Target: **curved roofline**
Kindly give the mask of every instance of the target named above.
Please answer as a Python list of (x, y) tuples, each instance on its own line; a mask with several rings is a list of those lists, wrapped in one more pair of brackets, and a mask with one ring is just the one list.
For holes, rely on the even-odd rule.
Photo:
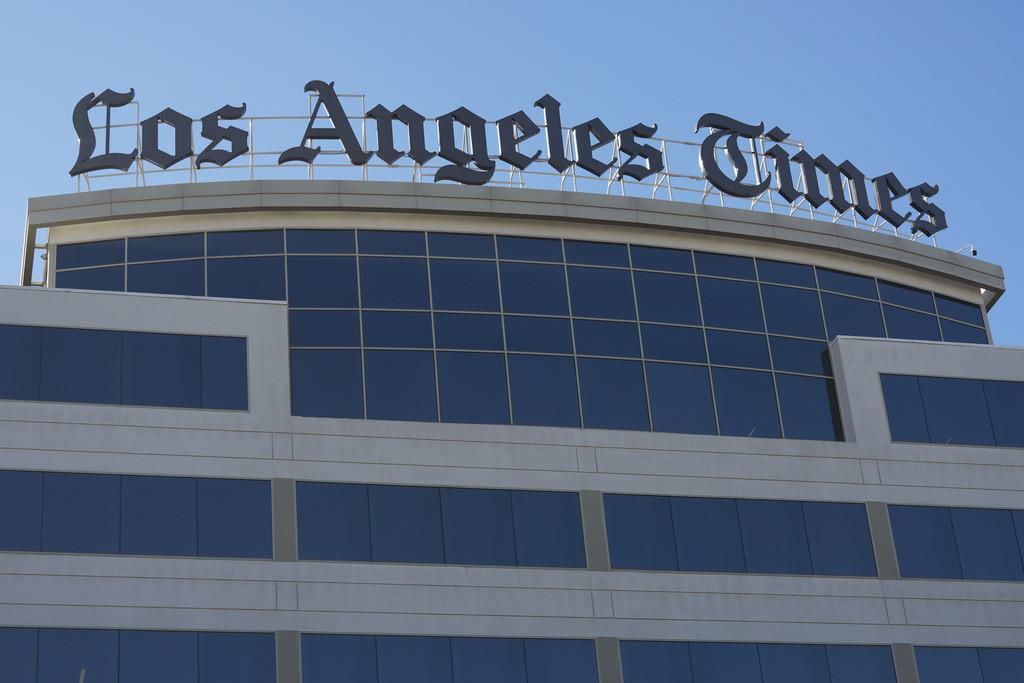
[(670, 230), (786, 243), (884, 261), (958, 280), (985, 290), (984, 300), (989, 309), (1006, 289), (1001, 266), (909, 239), (835, 223), (787, 215), (675, 201), (563, 191), (374, 181), (298, 180), (263, 180), (179, 184), (95, 191), (29, 198), (22, 284), (31, 278), (31, 261), (36, 229), (65, 225), (160, 216), (252, 211), (303, 210), (456, 214), (540, 220), (575, 221)]

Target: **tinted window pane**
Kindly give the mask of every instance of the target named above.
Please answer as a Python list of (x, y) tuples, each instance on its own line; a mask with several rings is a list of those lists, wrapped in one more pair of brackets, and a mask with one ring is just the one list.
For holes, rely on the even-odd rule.
[(287, 233), (288, 253), (331, 253), (350, 254), (355, 252), (355, 242), (353, 230), (331, 229), (289, 229)]
[(122, 335), (123, 351), (123, 380), (122, 401), (130, 405), (193, 407), (202, 407), (201, 354), (201, 337), (185, 335), (126, 332)]
[(882, 388), (892, 441), (925, 443), (929, 441), (928, 428), (919, 386), (918, 378), (913, 376), (882, 374), (881, 379)]
[(198, 484), (198, 550), (200, 556), (267, 558), (272, 557), (272, 533), (270, 481), (215, 479), (199, 479)]
[(112, 475), (102, 475), (48, 472), (44, 474), (43, 489), (42, 550), (49, 552), (68, 552), (114, 554), (119, 551), (119, 477)]
[(526, 663), (529, 683), (565, 683), (569, 681), (576, 683), (598, 683), (599, 679), (597, 669), (595, 648), (593, 640), (581, 640), (525, 639)]
[(60, 288), (108, 291), (124, 291), (125, 285), (124, 277), (125, 273), (124, 265), (115, 267), (93, 268), (81, 270), (57, 272), (56, 277), (56, 286)]
[(877, 576), (865, 506), (861, 504), (846, 503), (803, 502), (803, 507), (813, 572), (820, 575)]
[(566, 315), (568, 311), (564, 266), (510, 263), (502, 263), (500, 271), (502, 299), (505, 313), (531, 313), (553, 315)]
[(571, 325), (567, 318), (548, 318), (517, 316), (504, 316), (506, 341), (509, 351), (545, 352), (556, 353), (572, 353), (573, 345)]
[(349, 256), (289, 256), (288, 261), (288, 294), (289, 304), (294, 307), (324, 307), (353, 308), (358, 306), (358, 292), (356, 274), (356, 258)]
[(672, 524), (672, 515), (669, 498), (658, 496), (607, 494), (603, 496), (611, 566), (616, 569), (678, 570)]
[(129, 265), (128, 271), (127, 291), (192, 296), (203, 296), (205, 292), (205, 267), (202, 259)]
[(980, 648), (977, 650), (985, 683), (1016, 683), (1020, 681), (1021, 675), (1024, 670), (1024, 649)]
[(825, 683), (829, 680), (828, 671), (828, 662), (824, 645), (763, 644), (758, 646), (763, 676), (763, 683)]
[(743, 330), (764, 331), (764, 325), (757, 285), (753, 283), (700, 278), (701, 299), (705, 324), (709, 326)]
[(0, 375), (0, 399), (29, 400), (38, 400), (40, 396), (41, 328), (35, 327), (8, 325), (0, 325), (0, 356), (5, 364)]
[(204, 336), (201, 340), (202, 366), (202, 404), (205, 409), (238, 409), (243, 410), (248, 407), (247, 364), (246, 338), (220, 337)]
[(270, 300), (285, 300), (284, 264), (283, 257), (273, 256), (270, 257), (209, 259), (207, 265), (208, 295), (212, 297), (242, 298)]
[(914, 647), (918, 672), (921, 683), (984, 683), (980, 667), (977, 650), (972, 648), (930, 647)]
[(868, 680), (874, 683), (896, 683), (896, 678), (891, 649), (887, 646), (867, 646), (827, 645), (826, 649), (829, 665), (831, 683), (863, 683)]
[(770, 361), (766, 335), (760, 334), (754, 334), (708, 330), (707, 335), (708, 350), (710, 361), (714, 364), (770, 369)]
[(574, 316), (622, 319), (636, 319), (633, 290), (628, 271), (620, 270), (578, 267), (569, 267), (568, 272), (573, 312)]
[(298, 550), (300, 559), (313, 560), (332, 560), (369, 561), (371, 556), (367, 486), (363, 485), (308, 482), (296, 482), (296, 496), (298, 531)]
[(37, 683), (64, 683), (81, 681), (81, 672), (85, 669), (87, 681), (117, 681), (118, 663), (118, 632), (114, 630), (40, 629), (38, 633), (38, 672)]
[(198, 638), (196, 632), (144, 631), (126, 631), (120, 631), (119, 649), (120, 671), (119, 683), (196, 683), (199, 677), (198, 666)]
[(699, 434), (715, 434), (717, 430), (712, 403), (709, 377), (707, 367), (647, 362), (645, 366), (652, 421), (654, 431)]
[(120, 551), (125, 554), (194, 556), (197, 552), (196, 503), (196, 479), (181, 477), (121, 476), (121, 534)]
[(429, 295), (426, 260), (405, 258), (367, 258), (361, 257), (359, 261), (362, 303), (363, 307), (374, 308), (429, 309)]
[(355, 311), (293, 311), (289, 311), (289, 333), (291, 346), (337, 346), (358, 347), (360, 343), (360, 333), (359, 314)]
[(730, 255), (699, 252), (694, 253), (697, 272), (704, 275), (711, 275), (749, 279), (755, 279), (754, 262), (752, 258)]
[(576, 350), (577, 354), (629, 357), (640, 357), (640, 343), (637, 325), (633, 323), (625, 323), (585, 320), (576, 320), (573, 324), (575, 335)]
[(1012, 514), (1009, 510), (952, 508), (950, 512), (959, 556), (964, 578), (984, 580), (1024, 580), (1024, 572)]
[(428, 487), (394, 486), (369, 486), (371, 546), (373, 560), (380, 562), (407, 562), (440, 564), (445, 562), (440, 498), (439, 489)]
[(810, 574), (811, 568), (807, 539), (801, 503), (794, 501), (780, 501), (738, 500), (737, 504), (744, 543), (744, 548), (748, 571), (758, 573)]
[(376, 639), (372, 636), (354, 635), (301, 634), (301, 665), (302, 683), (337, 683), (342, 676), (345, 683), (377, 683), (377, 667)]
[(207, 256), (222, 256), (268, 254), (278, 254), (283, 253), (283, 230), (257, 230), (255, 231), (229, 231), (211, 232), (207, 234)]
[(355, 350), (342, 351), (330, 350), (293, 350), (291, 354), (291, 395), (293, 415), (312, 417), (337, 417), (362, 418), (364, 414), (363, 405), (362, 372), (360, 352)]
[(447, 683), (452, 680), (451, 646), (449, 638), (433, 637), (408, 637), (378, 636), (377, 646), (379, 673), (378, 683)]
[(635, 272), (634, 276), (637, 301), (640, 319), (647, 321), (699, 325), (701, 320), (694, 277), (657, 273)]
[(530, 491), (511, 491), (512, 510), (514, 523), (517, 563), (522, 566), (568, 567), (586, 567), (579, 496), (573, 492)]
[(498, 236), (497, 240), (499, 257), (503, 259), (562, 262), (562, 245), (560, 240), (552, 239), (517, 237)]
[(817, 272), (819, 285), (823, 289), (874, 299), (878, 298), (875, 281), (873, 278), (836, 271), (818, 267)]
[(469, 257), (494, 259), (495, 254), (495, 239), (489, 235), (460, 234), (446, 233), (428, 233), (429, 246), (431, 256)]
[(981, 380), (928, 377), (920, 377), (919, 381), (931, 442), (943, 444), (950, 443), (961, 444), (994, 445), (994, 439)]
[(1024, 447), (1024, 420), (1020, 419), (1020, 406), (1024, 406), (1024, 382), (1013, 382), (985, 380), (983, 384), (988, 409), (991, 419), (996, 444), (1005, 447)]
[(58, 269), (83, 267), (119, 263), (124, 261), (124, 239), (119, 239), (73, 244), (57, 245), (56, 267)]
[[(42, 488), (43, 474), (37, 472), (0, 471), (0, 550), (23, 551), (39, 551), (41, 547), (42, 501)], [(0, 628), (0, 643), (4, 631)]]
[(446, 562), (456, 564), (516, 565), (511, 499), (509, 491), (461, 488), (443, 488), (441, 492), (445, 553)]
[(721, 368), (712, 368), (712, 375), (721, 435), (776, 438), (781, 436), (776, 400), (771, 373)]
[(883, 308), (888, 338), (894, 338), (939, 341), (940, 337), (938, 319), (934, 316), (884, 304)]
[(731, 499), (701, 498), (672, 498), (671, 503), (679, 568), (686, 571), (715, 572), (746, 572), (736, 501)]
[(776, 380), (785, 438), (800, 439), (825, 440), (829, 441), (842, 440), (842, 431), (833, 381), (828, 379), (782, 374), (776, 374)]
[(430, 264), (431, 285), (434, 309), (442, 310), (489, 311), (499, 311), (499, 302), (496, 263), (492, 261), (482, 261), (431, 259)]
[(510, 354), (508, 358), (514, 424), (578, 427), (580, 423), (575, 364), (572, 358), (552, 356), (534, 356)]
[(682, 273), (693, 273), (692, 256), (691, 251), (632, 245), (630, 249), (633, 268), (642, 269), (659, 270)]
[(566, 240), (564, 244), (566, 259), (568, 263), (609, 266), (628, 267), (629, 261), (626, 245), (594, 242)]
[(926, 291), (883, 281), (878, 281), (879, 291), (882, 301), (934, 314), (935, 308), (931, 293)]
[(358, 230), (358, 236), (359, 252), (365, 254), (414, 255), (425, 255), (425, 236), (423, 232), (411, 231)]
[(901, 576), (915, 578), (945, 578), (958, 579), (963, 578), (958, 557), (949, 510), (941, 507), (891, 506), (888, 509), (901, 572)]
[(764, 305), (766, 321), (768, 331), (781, 334), (815, 338), (824, 338), (824, 332), (819, 299), (816, 291), (769, 285), (763, 285), (761, 289)]
[(433, 335), (430, 313), (373, 311), (364, 311), (362, 315), (364, 345), (369, 347), (416, 348), (433, 348)]
[(830, 375), (832, 371), (827, 343), (822, 342), (773, 336), (768, 336), (775, 370), (783, 371)]
[(646, 324), (641, 324), (645, 357), (649, 359), (704, 363), (707, 362), (704, 331), (699, 328)]
[(38, 633), (36, 629), (0, 628), (0, 680), (16, 682), (36, 683)]
[(839, 335), (865, 336), (872, 337), (885, 337), (879, 304), (875, 302), (862, 300), (828, 293), (822, 293), (822, 304), (824, 308), (829, 340)]
[(268, 633), (206, 633), (200, 632), (198, 638), (200, 683), (276, 683), (275, 635)]
[(584, 421), (584, 425), (589, 428), (630, 429), (646, 430), (650, 429), (642, 365), (639, 361), (625, 361), (589, 358), (580, 358), (578, 362)]
[(692, 683), (689, 644), (683, 643), (630, 641), (620, 641), (621, 660), (624, 683)]
[(455, 683), (526, 683), (525, 654), (522, 640), (506, 638), (451, 638), (453, 671)]
[(504, 354), (439, 352), (437, 356), (441, 420), (445, 422), (493, 424), (509, 424), (508, 392)]
[(978, 305), (964, 302), (937, 294), (935, 296), (939, 315), (978, 326), (984, 327), (984, 319), (981, 309)]
[(191, 233), (176, 235), (166, 235), (131, 238), (127, 239), (127, 258), (128, 262), (139, 261), (165, 260), (187, 258), (200, 258), (204, 256), (205, 248), (205, 237), (203, 233)]
[(410, 420), (417, 421), (437, 421), (436, 391), (434, 373), (434, 354), (429, 351), (365, 351), (366, 399), (367, 418), (374, 419)]
[(503, 350), (501, 316), (452, 313), (435, 313), (434, 320), (436, 344), (438, 348), (461, 349)]
[(940, 317), (939, 321), (944, 341), (951, 342), (985, 344), (990, 343), (985, 329), (959, 323)]
[(763, 282), (769, 282), (815, 288), (816, 284), (813, 267), (804, 265), (771, 260), (757, 259), (757, 268), (759, 279)]
[(694, 683), (745, 683), (749, 681), (757, 683), (761, 676), (757, 644), (716, 643), (691, 643), (690, 648), (691, 661)]

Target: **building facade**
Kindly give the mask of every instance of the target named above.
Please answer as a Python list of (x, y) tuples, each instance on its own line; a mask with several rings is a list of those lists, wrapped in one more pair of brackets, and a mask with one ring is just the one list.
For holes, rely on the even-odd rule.
[[(922, 243), (827, 221), (679, 202), (538, 190), (351, 181), (248, 181), (84, 192), (29, 200), (24, 286), (1, 288), (0, 481), (0, 682), (505, 683), (774, 683), (779, 682), (1008, 683), (1024, 674), (1024, 351), (992, 345), (986, 314), (1005, 288), (1000, 267)], [(32, 286), (32, 257), (45, 252), (45, 287)]]

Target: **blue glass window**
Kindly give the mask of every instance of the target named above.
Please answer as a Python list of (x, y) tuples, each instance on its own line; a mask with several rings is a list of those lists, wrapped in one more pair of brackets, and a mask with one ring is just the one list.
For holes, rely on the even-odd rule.
[(981, 327), (985, 327), (984, 318), (980, 306), (964, 302), (941, 295), (937, 294), (935, 296), (937, 308), (939, 315), (959, 321)]
[(4, 359), (3, 372), (0, 372), (0, 399), (29, 400), (40, 400), (41, 352), (41, 328), (37, 327), (9, 325), (0, 325), (0, 358)]
[(489, 353), (437, 352), (438, 387), (442, 422), (491, 424), (509, 424), (509, 413), (505, 358), (503, 354)]
[(817, 288), (813, 267), (806, 265), (762, 259), (757, 259), (757, 269), (759, 278), (762, 282), (766, 282), (812, 288)]
[(357, 311), (308, 310), (294, 311), (289, 311), (289, 329), (290, 345), (294, 347), (358, 347), (360, 343), (360, 326), (359, 315)]
[(513, 541), (511, 504), (508, 491), (465, 489), (441, 489), (446, 560), (453, 563), (476, 564), (515, 565), (515, 545)]
[(751, 681), (757, 683), (761, 675), (757, 644), (721, 643), (691, 643), (690, 653), (694, 683), (735, 683)]
[[(378, 673), (377, 683), (447, 683), (453, 680), (450, 638), (413, 636), (377, 636)], [(331, 683), (336, 683), (336, 677)]]
[(579, 427), (580, 423), (575, 364), (571, 357), (510, 354), (508, 358), (510, 387), (512, 403), (513, 423), (529, 425)]
[(497, 241), (499, 258), (504, 259), (530, 261), (561, 262), (563, 258), (561, 241), (556, 239), (498, 236)]
[(988, 336), (985, 329), (955, 322), (941, 317), (939, 320), (943, 338), (944, 341), (949, 342), (984, 344), (989, 344)]
[(739, 500), (737, 505), (744, 542), (744, 549), (748, 571), (759, 573), (811, 574), (811, 566), (802, 506), (800, 502), (793, 501)]
[(668, 498), (660, 496), (605, 494), (603, 498), (611, 565), (613, 569), (677, 570), (678, 566), (673, 535), (672, 512)]
[(564, 244), (566, 260), (567, 263), (604, 266), (629, 267), (629, 258), (626, 245), (594, 242), (566, 240)]
[(57, 245), (56, 268), (60, 269), (85, 267), (120, 263), (124, 261), (125, 247), (124, 239), (109, 240), (72, 244)]
[(202, 259), (128, 265), (127, 291), (188, 296), (203, 296), (205, 292), (205, 267)]
[(732, 278), (755, 279), (755, 270), (753, 258), (732, 255), (708, 253), (699, 251), (694, 253), (697, 272), (703, 275), (712, 275)]
[(877, 302), (858, 299), (823, 292), (821, 296), (827, 325), (829, 339), (842, 335), (877, 337), (885, 337), (880, 307)]
[(43, 475), (42, 550), (48, 552), (90, 553), (115, 554), (119, 552), (120, 514), (119, 476), (110, 475), (47, 472)]
[(892, 441), (925, 443), (929, 442), (928, 424), (925, 414), (918, 378), (914, 376), (882, 374), (880, 378)]
[(974, 648), (932, 647), (914, 647), (918, 672), (921, 683), (988, 683), (983, 679), (978, 656), (978, 651)]
[(82, 270), (58, 271), (56, 275), (56, 287), (61, 288), (106, 291), (125, 291), (125, 270), (124, 266), (92, 268)]
[(591, 358), (579, 358), (578, 363), (580, 378), (580, 389), (585, 427), (593, 428), (649, 430), (650, 428), (642, 364), (638, 361), (615, 360)]
[(635, 245), (631, 245), (630, 249), (633, 268), (665, 271), (679, 273), (693, 273), (693, 268), (692, 252), (686, 250), (669, 249)]
[(425, 255), (425, 236), (423, 232), (417, 231), (360, 230), (358, 234), (359, 252), (364, 254), (413, 255)]
[(642, 324), (641, 329), (643, 338), (644, 354), (647, 359), (703, 363), (707, 362), (704, 329), (691, 327), (679, 327), (664, 325)]
[(1024, 447), (1024, 420), (1020, 420), (1020, 406), (1024, 406), (1024, 382), (1016, 382), (985, 380), (983, 384), (988, 410), (991, 420), (996, 444), (1005, 447)]
[(885, 319), (887, 334), (889, 338), (938, 341), (941, 339), (939, 329), (938, 320), (935, 316), (884, 304), (883, 309)]
[(625, 323), (589, 320), (575, 320), (573, 324), (575, 339), (576, 353), (583, 355), (614, 356), (640, 358), (640, 341), (636, 323)]
[(525, 666), (524, 649), (522, 640), (501, 638), (455, 638), (451, 639), (453, 674), (454, 683), (527, 683)]
[(401, 348), (422, 348), (429, 349), (433, 347), (433, 333), (430, 312), (421, 312), (365, 311), (362, 314), (364, 344), (368, 347)]
[(569, 681), (576, 683), (599, 683), (595, 648), (593, 640), (576, 640), (526, 639), (524, 643), (526, 659), (526, 666), (529, 683), (565, 683)]
[(353, 230), (339, 229), (290, 229), (286, 231), (289, 254), (313, 254), (317, 253), (350, 254), (355, 253), (355, 239)]
[(568, 315), (568, 308), (564, 267), (560, 265), (509, 263), (502, 263), (500, 269), (502, 301), (505, 313), (526, 313), (550, 315)]
[(621, 663), (624, 683), (692, 683), (691, 665), (688, 644), (675, 642), (620, 641)]
[(565, 318), (532, 317), (524, 316), (505, 316), (504, 321), (507, 347), (509, 351), (561, 353), (572, 353), (573, 349), (572, 329), (569, 320)]
[(222, 409), (243, 410), (248, 408), (247, 357), (246, 338), (204, 336), (201, 340), (202, 384), (202, 406), (208, 409)]
[(195, 556), (197, 552), (197, 484), (195, 479), (180, 477), (122, 476), (120, 480), (120, 552), (135, 555), (158, 555)]
[(889, 505), (888, 509), (900, 568), (901, 576), (913, 578), (938, 578), (959, 579), (963, 577), (956, 546), (950, 512), (947, 508)]
[(366, 392), (366, 416), (371, 419), (381, 419), (423, 421), (437, 421), (437, 400), (434, 370), (434, 353), (429, 351), (368, 351), (364, 353)]
[(897, 683), (891, 648), (886, 646), (826, 645), (826, 651), (829, 662), (830, 683), (863, 683), (868, 680), (874, 683)]
[(127, 238), (127, 258), (129, 262), (165, 260), (188, 258), (200, 258), (204, 256), (205, 250), (205, 237), (203, 233), (190, 233), (184, 234)]
[(762, 644), (758, 646), (763, 676), (762, 683), (824, 683), (829, 681), (828, 661), (825, 647), (820, 645), (790, 644)]
[(805, 373), (824, 375), (831, 375), (832, 370), (827, 343), (821, 342), (783, 337), (769, 336), (772, 358), (775, 371), (781, 371)]
[(378, 671), (376, 639), (372, 636), (362, 635), (332, 635), (303, 633), (301, 637), (301, 663), (302, 683), (337, 683), (343, 674), (346, 683), (378, 683)]
[(692, 276), (642, 272), (635, 272), (634, 277), (639, 318), (644, 321), (699, 325), (701, 320), (695, 281)]
[(37, 679), (38, 643), (38, 633), (37, 629), (15, 628), (0, 628), (0, 680), (16, 683), (36, 683)]
[(500, 307), (499, 303), (496, 262), (492, 261), (480, 261), (431, 258), (430, 263), (430, 271), (433, 305), (436, 310), (487, 311), (498, 311)]
[(271, 633), (221, 633), (199, 632), (198, 640), (200, 683), (276, 683), (275, 635)]
[(436, 345), (440, 349), (460, 349), (503, 350), (502, 331), (502, 318), (496, 315), (481, 315), (457, 313), (434, 313), (434, 321)]
[(647, 386), (650, 402), (651, 417), (654, 431), (697, 434), (717, 434), (717, 429), (712, 401), (708, 368), (699, 366), (645, 362)]
[(712, 368), (712, 378), (718, 415), (720, 434), (727, 436), (762, 437), (778, 438), (781, 434), (777, 405), (771, 373), (724, 368)]
[(296, 494), (299, 558), (306, 560), (328, 560), (369, 561), (371, 557), (370, 544), (370, 532), (367, 485), (308, 482), (296, 482)]
[(942, 444), (951, 443), (973, 445), (991, 445), (995, 443), (983, 388), (980, 380), (934, 377), (918, 377), (931, 442)]
[(288, 295), (289, 305), (293, 307), (316, 307), (355, 308), (358, 304), (358, 287), (356, 273), (356, 258), (351, 256), (288, 256)]
[(42, 328), (42, 357), (46, 360), (42, 363), (40, 398), (45, 401), (59, 401), (110, 404), (121, 403), (121, 333), (112, 331), (62, 328)]
[(512, 511), (515, 531), (515, 542), (517, 562), (520, 566), (568, 567), (585, 567), (586, 563), (579, 498), (576, 492), (534, 491), (515, 490), (511, 492)]
[(765, 328), (757, 285), (753, 283), (702, 277), (698, 279), (705, 326), (762, 332)]
[(369, 308), (429, 309), (429, 294), (426, 259), (402, 258), (360, 257), (359, 262), (362, 305)]
[(273, 254), (280, 254), (284, 252), (282, 230), (254, 230), (252, 231), (223, 231), (211, 232), (207, 234), (207, 256), (223, 256)]
[(1016, 683), (1020, 680), (1021, 674), (1024, 669), (1024, 649), (994, 648), (979, 648), (977, 651), (985, 683)]
[(283, 256), (265, 256), (259, 257), (209, 259), (207, 263), (207, 294), (212, 297), (240, 298), (270, 300), (285, 300), (285, 272)]
[(272, 558), (272, 544), (271, 494), (269, 481), (224, 479), (199, 479), (197, 488), (198, 512), (198, 551), (201, 556), (223, 557)]
[(1024, 580), (1024, 570), (1012, 513), (1008, 510), (952, 508), (950, 512), (962, 572), (965, 579), (989, 580)]
[(124, 332), (122, 337), (123, 351), (122, 375), (123, 381), (121, 400), (129, 405), (169, 406), (198, 408), (202, 406), (201, 347), (201, 338), (193, 335), (163, 334)]
[(915, 309), (923, 312), (935, 314), (935, 307), (931, 292), (883, 281), (878, 282), (880, 298), (884, 302)]
[(736, 501), (732, 499), (700, 498), (672, 498), (671, 503), (676, 550), (678, 557), (678, 567), (685, 571), (712, 572), (746, 572)]
[(836, 271), (818, 267), (817, 271), (818, 281), (821, 289), (833, 291), (865, 298), (877, 299), (878, 295), (875, 280), (869, 277)]
[(39, 551), (41, 547), (43, 473), (35, 472), (0, 471), (0, 550), (9, 551)]
[(708, 355), (712, 364), (749, 367), (769, 369), (771, 365), (766, 335), (760, 334), (755, 334), (714, 330), (707, 330)]
[(792, 375), (779, 373), (775, 376), (785, 438), (835, 441), (842, 440), (842, 431), (834, 385), (830, 379)]
[(495, 239), (490, 235), (461, 234), (445, 233), (428, 233), (428, 239), (431, 256), (443, 256), (494, 259), (495, 255)]
[(877, 575), (866, 510), (864, 504), (820, 502), (803, 502), (804, 517), (813, 572), (818, 575), (873, 576)]
[(364, 417), (362, 372), (360, 352), (356, 350), (292, 350), (291, 355), (291, 389), (292, 411), (294, 415), (310, 417), (336, 417), (359, 418)]
[[(119, 679), (121, 683), (198, 683), (199, 675), (198, 634), (193, 632), (150, 631), (121, 631), (119, 635)], [(85, 681), (91, 680), (88, 674)]]
[(372, 559), (379, 562), (398, 562), (443, 564), (445, 562), (440, 495), (438, 489), (429, 487), (398, 486), (382, 485), (369, 487), (370, 526)]
[(36, 683), (64, 683), (80, 681), (82, 671), (86, 671), (86, 681), (118, 681), (118, 632), (113, 630), (41, 629), (38, 633), (38, 670)]
[(770, 285), (762, 285), (761, 292), (763, 299), (767, 328), (769, 332), (803, 337), (824, 338), (824, 328), (822, 322), (821, 307), (817, 291)]
[(628, 270), (572, 266), (568, 268), (568, 274), (573, 312), (575, 316), (632, 320), (636, 320), (633, 289)]

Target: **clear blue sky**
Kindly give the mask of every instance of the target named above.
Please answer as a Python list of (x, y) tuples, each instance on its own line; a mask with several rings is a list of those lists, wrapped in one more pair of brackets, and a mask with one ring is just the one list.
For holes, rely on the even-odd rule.
[(74, 191), (68, 172), (77, 152), (70, 116), (76, 100), (92, 90), (135, 88), (145, 117), (169, 105), (198, 117), (226, 103), (248, 102), (250, 114), (301, 114), (307, 104), (301, 88), (310, 79), (334, 80), (341, 91), (366, 93), (369, 103), (406, 104), (430, 115), (464, 104), (489, 119), (523, 108), (548, 91), (562, 101), (565, 122), (601, 116), (614, 130), (640, 121), (657, 123), (666, 137), (686, 137), (700, 113), (718, 111), (746, 121), (778, 125), (837, 161), (848, 157), (868, 173), (893, 170), (907, 183), (938, 182), (950, 225), (939, 241), (950, 249), (974, 241), (982, 257), (1006, 268), (1008, 291), (990, 316), (996, 343), (1024, 346), (1024, 260), (1017, 124), (1023, 87), (1022, 4), (1005, 0), (812, 2), (688, 1), (612, 2), (589, 0), (502, 3), (450, 1), (337, 2), (105, 2), (98, 5), (62, 1), (50, 3), (7, 3), (0, 29), (0, 69), (4, 98), (0, 113), (0, 148), (4, 157), (0, 187), (0, 284), (16, 283), (27, 197)]

